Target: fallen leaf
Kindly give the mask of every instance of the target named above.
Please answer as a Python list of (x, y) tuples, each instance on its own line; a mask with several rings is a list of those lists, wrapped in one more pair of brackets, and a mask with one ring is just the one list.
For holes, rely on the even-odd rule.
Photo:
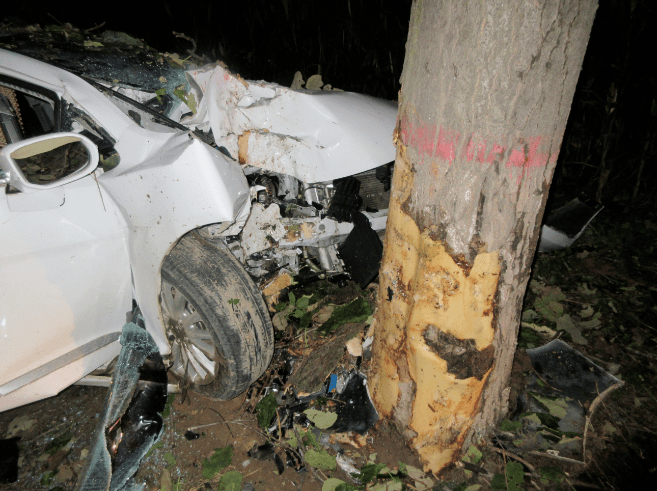
[(324, 470), (335, 470), (337, 466), (335, 456), (330, 455), (327, 451), (323, 449), (319, 451), (312, 449), (308, 449), (305, 454), (305, 459), (308, 464), (313, 467)]
[(311, 76), (306, 83), (306, 89), (311, 90), (320, 90), (321, 88), (324, 84), (322, 80), (322, 76), (318, 74)]
[(333, 425), (337, 419), (337, 415), (336, 413), (320, 411), (314, 408), (310, 408), (304, 411), (304, 413), (311, 422), (313, 422), (316, 427), (320, 429), (327, 429)]
[(214, 454), (208, 459), (203, 460), (202, 465), (202, 474), (205, 479), (209, 479), (223, 469), (229, 466), (232, 463), (233, 447), (231, 446), (214, 449)]
[(556, 417), (560, 419), (566, 417), (567, 413), (568, 404), (564, 398), (559, 398), (554, 400), (536, 394), (532, 394), (533, 397), (543, 405), (548, 410), (549, 414)]
[(341, 484), (345, 484), (345, 482), (339, 479), (335, 478), (329, 478), (324, 481), (324, 482), (322, 486), (322, 491), (334, 491), (336, 487), (340, 485)]
[(302, 73), (299, 71), (297, 71), (294, 76), (293, 81), (291, 87), (292, 90), (297, 90), (302, 89), (305, 83)]
[(574, 342), (581, 345), (587, 345), (588, 343), (586, 339), (582, 335), (581, 329), (577, 326), (568, 313), (566, 314), (556, 320), (557, 330), (562, 330), (568, 333), (571, 337)]
[(217, 489), (219, 491), (240, 491), (242, 483), (243, 477), (241, 473), (237, 471), (229, 471), (222, 475), (219, 482)]
[(600, 328), (602, 324), (601, 319), (602, 314), (598, 311), (590, 320), (586, 321), (582, 321), (578, 323), (580, 328), (585, 329), (596, 329)]
[(29, 431), (37, 422), (36, 420), (32, 419), (27, 415), (23, 415), (15, 418), (9, 423), (6, 434), (5, 438), (9, 439), (24, 432)]
[(604, 432), (608, 435), (612, 436), (618, 432), (618, 431), (611, 423), (607, 422), (606, 422), (603, 427)]

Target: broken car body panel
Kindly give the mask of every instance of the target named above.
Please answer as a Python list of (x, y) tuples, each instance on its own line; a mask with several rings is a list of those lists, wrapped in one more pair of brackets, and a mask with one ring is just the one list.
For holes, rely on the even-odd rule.
[(189, 125), (210, 125), (217, 143), (225, 146), (232, 155), (238, 155), (240, 163), (295, 177), (305, 183), (324, 182), (360, 173), (394, 160), (396, 151), (392, 139), (397, 113), (397, 103), (359, 94), (337, 91), (294, 90), (267, 82), (244, 81), (219, 65), (188, 71), (189, 78), (193, 79), (192, 87), (199, 102), (196, 116), (182, 122)]

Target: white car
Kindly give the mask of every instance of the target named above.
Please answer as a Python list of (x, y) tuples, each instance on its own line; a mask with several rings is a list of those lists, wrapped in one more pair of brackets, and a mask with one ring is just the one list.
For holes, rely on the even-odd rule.
[(162, 116), (145, 104), (157, 96), (128, 87), (85, 78), (16, 53), (0, 50), (0, 357), (0, 412), (53, 395), (115, 359), (120, 350), (119, 335), (138, 307), (146, 327), (174, 374), (210, 398), (229, 399), (243, 392), (266, 368), (272, 355), (274, 340), (268, 309), (258, 286), (282, 271), (296, 275), (304, 266), (321, 276), (348, 273), (364, 284), (376, 274), (381, 247), (377, 237), (385, 229), (389, 172), (395, 153), (392, 136), (396, 118), (396, 104), (352, 93), (293, 90), (263, 82), (247, 82), (217, 64), (188, 72), (188, 100)]

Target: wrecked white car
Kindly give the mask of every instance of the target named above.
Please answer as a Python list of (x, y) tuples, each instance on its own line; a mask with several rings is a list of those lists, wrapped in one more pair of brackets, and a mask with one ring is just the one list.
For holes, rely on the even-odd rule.
[(317, 276), (348, 274), (363, 285), (376, 276), (382, 248), (379, 238), (385, 228), (391, 167), (395, 152), (391, 139), (396, 117), (396, 104), (352, 93), (293, 90), (263, 82), (246, 82), (217, 64), (187, 72), (186, 103), (166, 110), (167, 118), (154, 109), (161, 96), (104, 81), (83, 78), (16, 53), (0, 50), (0, 383), (0, 411), (50, 396), (112, 362), (121, 349), (118, 340), (122, 326), (138, 312), (173, 374), (199, 392), (213, 398), (228, 399), (239, 394), (266, 369), (273, 351), (273, 335), (268, 309), (259, 287), (281, 274), (297, 274), (303, 269)]

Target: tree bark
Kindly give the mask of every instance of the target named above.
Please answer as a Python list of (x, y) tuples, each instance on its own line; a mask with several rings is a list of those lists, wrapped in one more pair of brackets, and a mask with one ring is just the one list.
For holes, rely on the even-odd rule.
[(371, 380), (374, 401), (382, 417), (394, 419), (425, 463), (425, 468), (436, 473), (458, 458), (462, 445), (484, 438), (507, 410), (508, 384), (515, 350), (522, 303), (538, 238), (542, 215), (597, 5), (596, 0), (571, 0), (536, 2), (519, 0), (464, 2), (416, 0), (412, 7), (395, 136), (397, 150), (375, 325), (374, 358)]

